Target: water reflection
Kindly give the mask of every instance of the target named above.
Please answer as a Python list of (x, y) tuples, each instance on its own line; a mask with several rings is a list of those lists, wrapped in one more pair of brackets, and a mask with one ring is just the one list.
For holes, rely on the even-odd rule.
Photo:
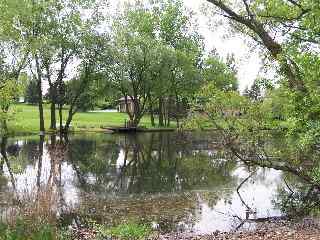
[[(1, 215), (7, 215), (9, 209), (21, 207), (36, 209), (36, 214), (50, 214), (61, 219), (64, 224), (71, 223), (70, 216), (77, 216), (94, 219), (108, 225), (114, 225), (126, 220), (132, 220), (157, 224), (162, 231), (190, 231), (198, 233), (208, 233), (218, 230), (233, 230), (239, 227), (252, 228), (254, 224), (242, 224), (242, 219), (253, 219), (281, 215), (279, 208), (275, 208), (272, 201), (279, 190), (284, 188), (281, 172), (257, 168), (249, 168), (239, 162), (219, 144), (219, 136), (212, 133), (149, 133), (133, 135), (75, 135), (66, 140), (51, 135), (48, 139), (39, 138), (2, 139), (1, 164), (2, 168), (0, 193)], [(246, 182), (242, 181), (255, 172)], [(236, 188), (242, 183), (241, 190)]]

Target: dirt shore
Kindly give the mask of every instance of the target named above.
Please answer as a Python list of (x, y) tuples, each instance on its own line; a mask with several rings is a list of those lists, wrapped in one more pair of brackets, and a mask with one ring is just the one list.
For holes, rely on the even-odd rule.
[(320, 240), (320, 225), (312, 221), (307, 221), (302, 223), (296, 224), (276, 224), (266, 225), (254, 231), (250, 232), (239, 232), (231, 233), (215, 232), (209, 235), (198, 236), (194, 236), (186, 234), (177, 234), (159, 235), (151, 240), (212, 240), (269, 240)]
[[(154, 233), (153, 235), (144, 240), (320, 240), (320, 223), (313, 220), (308, 220), (300, 223), (280, 222), (266, 223), (260, 226), (259, 225), (255, 231), (221, 232), (217, 231), (211, 234), (207, 235), (197, 235), (190, 233), (171, 233), (163, 235), (158, 233)], [(73, 233), (73, 240), (93, 240), (97, 239), (96, 232), (86, 229), (76, 229)], [(120, 238), (110, 236), (102, 239), (111, 240), (120, 240)]]

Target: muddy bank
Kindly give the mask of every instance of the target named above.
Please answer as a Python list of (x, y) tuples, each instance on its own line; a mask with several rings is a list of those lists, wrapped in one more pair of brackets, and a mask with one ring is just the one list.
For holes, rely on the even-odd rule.
[[(258, 226), (256, 230), (252, 231), (224, 232), (217, 231), (211, 234), (207, 235), (196, 235), (193, 233), (172, 233), (163, 235), (155, 232), (150, 236), (146, 238), (142, 237), (137, 239), (151, 240), (239, 240), (308, 240), (320, 240), (320, 226), (318, 220), (310, 219), (306, 219), (299, 223), (293, 223), (282, 221), (281, 222), (265, 223)], [(87, 229), (73, 229), (72, 240), (94, 240), (101, 239), (101, 235), (100, 235), (95, 231)], [(138, 238), (121, 238), (114, 236), (107, 235), (102, 237), (102, 239), (111, 240), (132, 239), (136, 239)]]
[(234, 240), (238, 239), (247, 240), (307, 240), (320, 240), (320, 226), (318, 221), (307, 219), (302, 222), (293, 224), (288, 222), (274, 223), (270, 223), (259, 226), (255, 231), (247, 232), (239, 232), (231, 233), (215, 232), (209, 235), (197, 236), (190, 234), (171, 234), (154, 236), (151, 240), (216, 240)]

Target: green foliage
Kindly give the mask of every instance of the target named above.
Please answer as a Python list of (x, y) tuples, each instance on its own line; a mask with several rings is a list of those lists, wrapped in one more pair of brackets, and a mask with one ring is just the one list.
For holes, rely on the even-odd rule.
[(203, 77), (206, 83), (213, 82), (216, 87), (217, 88), (223, 90), (237, 90), (238, 86), (238, 84), (236, 76), (236, 72), (234, 71), (229, 67), (221, 60), (220, 60), (218, 56), (213, 56), (206, 59), (204, 64), (203, 71)]
[(202, 38), (198, 32), (196, 23), (192, 13), (183, 5), (182, 1), (163, 1), (147, 4), (139, 2), (132, 4), (127, 4), (125, 9), (113, 23), (110, 45), (102, 57), (106, 78), (110, 83), (110, 87), (117, 90), (122, 96), (128, 96), (134, 100), (135, 111), (129, 114), (131, 120), (137, 123), (143, 114), (147, 111), (147, 107), (155, 112), (159, 111), (159, 115), (163, 117), (163, 111), (178, 121), (182, 117), (186, 116), (190, 101), (205, 82), (213, 81), (219, 89), (237, 89), (236, 72), (217, 56), (205, 58)]
[(36, 81), (33, 80), (28, 83), (24, 94), (25, 102), (32, 104), (37, 104), (39, 101), (39, 97), (37, 88), (38, 86)]
[(116, 227), (111, 228), (109, 231), (110, 235), (118, 238), (124, 240), (139, 240), (144, 239), (150, 235), (151, 233), (151, 228), (150, 226), (132, 223), (124, 223), (126, 224), (122, 224)]
[(234, 91), (225, 91), (217, 88), (214, 82), (212, 82), (205, 86), (204, 86), (198, 94), (194, 103), (193, 108), (195, 112), (199, 112), (214, 124), (214, 127), (219, 129), (224, 128), (219, 124), (223, 122), (229, 126), (229, 127), (236, 128), (236, 124), (238, 124), (239, 116), (244, 113), (248, 111), (249, 107), (249, 101), (245, 97), (241, 96), (238, 92)]
[(49, 225), (45, 224), (43, 225), (35, 226), (35, 228), (30, 228), (30, 225), (29, 225), (19, 218), (14, 226), (9, 226), (4, 224), (0, 224), (0, 232), (1, 230), (0, 240), (55, 240), (55, 232), (54, 228)]
[(97, 223), (95, 221), (89, 220), (89, 224), (92, 229), (97, 233), (96, 235), (96, 239), (98, 240), (107, 238), (111, 236), (113, 238), (121, 240), (141, 240), (146, 238), (151, 235), (152, 230), (150, 226), (149, 225), (141, 224), (137, 224), (133, 222), (127, 222), (111, 228)]

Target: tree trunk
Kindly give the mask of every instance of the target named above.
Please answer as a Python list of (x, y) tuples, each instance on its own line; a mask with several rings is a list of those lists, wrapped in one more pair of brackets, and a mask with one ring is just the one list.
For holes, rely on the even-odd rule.
[(7, 120), (5, 119), (4, 118), (1, 122), (1, 126), (2, 130), (0, 132), (3, 136), (7, 136), (8, 135), (8, 131)]
[[(44, 135), (45, 131), (44, 118), (43, 106), (42, 99), (42, 97), (40, 101), (39, 99), (38, 109), (39, 107), (39, 114), (40, 130), (40, 135)], [(42, 90), (41, 92), (38, 93), (41, 94), (42, 94)]]
[(51, 97), (51, 120), (50, 129), (52, 130), (56, 130), (56, 107), (55, 103)]
[(63, 107), (62, 104), (59, 104), (59, 120), (60, 130), (60, 134), (62, 134), (64, 130), (63, 123), (63, 121), (62, 116), (63, 118), (62, 107)]
[(133, 122), (134, 118), (134, 114), (131, 112), (130, 112), (128, 100), (128, 95), (127, 97), (126, 93), (122, 93), (125, 95), (125, 101), (126, 111), (130, 119), (130, 122)]
[(164, 122), (163, 115), (164, 117), (163, 110), (163, 98), (161, 97), (159, 97), (159, 126), (162, 127), (164, 126)]
[(133, 102), (134, 104), (134, 117), (132, 125), (132, 127), (137, 127), (139, 123), (140, 119), (140, 110), (139, 101), (135, 95), (135, 97)]
[(148, 98), (149, 105), (149, 109), (150, 119), (152, 127), (155, 127), (155, 123), (154, 114), (153, 107), (150, 95)]
[(179, 130), (180, 126), (180, 121), (179, 121), (180, 119), (180, 115), (179, 117), (180, 111), (180, 104), (178, 95), (176, 93), (176, 115), (175, 113), (177, 127)]
[(166, 127), (170, 127), (171, 122), (170, 121), (170, 117), (172, 106), (172, 99), (170, 96), (168, 99), (167, 105), (167, 109), (166, 114), (167, 122)]
[(68, 116), (66, 122), (65, 127), (64, 131), (65, 129), (65, 133), (68, 133), (69, 131), (70, 126), (74, 115), (76, 111), (74, 111), (74, 107), (72, 106), (71, 105), (68, 113)]
[(37, 86), (39, 102), (38, 101), (39, 115), (40, 135), (44, 135), (45, 133), (44, 117), (43, 106), (42, 86), (42, 74), (39, 62), (38, 56), (36, 55), (35, 57), (37, 73)]
[(155, 127), (155, 123), (154, 114), (152, 107), (150, 109), (150, 119), (152, 127)]

